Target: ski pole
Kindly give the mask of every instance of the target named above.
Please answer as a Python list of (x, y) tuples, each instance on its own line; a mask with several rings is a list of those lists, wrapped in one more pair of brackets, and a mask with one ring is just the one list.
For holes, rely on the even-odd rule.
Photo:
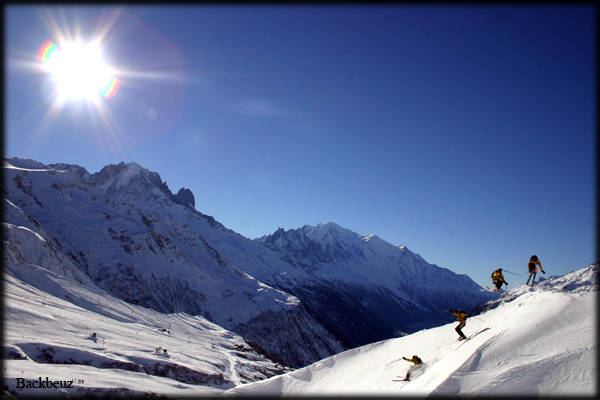
[(518, 276), (522, 276), (521, 275), (514, 273), (510, 271), (505, 270), (503, 269), (504, 272), (507, 272)]

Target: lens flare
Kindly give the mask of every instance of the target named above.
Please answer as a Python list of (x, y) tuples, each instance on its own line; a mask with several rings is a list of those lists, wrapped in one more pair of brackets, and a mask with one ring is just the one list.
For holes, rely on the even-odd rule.
[[(40, 103), (16, 124), (25, 123), (33, 113), (43, 112), (35, 129), (36, 140), (31, 141), (32, 146), (43, 143), (43, 139), (57, 130), (57, 123), (69, 127), (70, 132), (84, 136), (101, 148), (111, 151), (128, 151), (152, 138), (164, 133), (179, 123), (183, 108), (183, 88), (185, 81), (183, 58), (178, 46), (151, 26), (125, 12), (125, 5), (97, 12), (79, 12), (79, 7), (37, 7), (38, 14), (49, 33), (40, 47), (14, 53), (18, 56), (9, 59), (9, 65), (21, 71), (40, 75)], [(143, 112), (135, 113), (135, 106), (141, 102), (148, 105)], [(130, 47), (140, 43), (152, 44), (138, 48)], [(117, 60), (119, 64), (113, 64), (111, 60)]]
[(47, 62), (48, 60), (52, 55), (52, 54), (58, 50), (58, 46), (50, 40), (47, 40), (40, 48), (38, 52), (38, 59), (42, 62)]
[(44, 68), (55, 84), (57, 97), (62, 101), (73, 100), (95, 101), (100, 96), (109, 99), (115, 95), (120, 85), (111, 68), (104, 63), (100, 48), (92, 43), (85, 44), (78, 42), (66, 43), (60, 47), (48, 39), (40, 48), (38, 52), (38, 59), (44, 63)]
[(120, 82), (116, 77), (113, 77), (109, 82), (109, 83), (106, 88), (102, 93), (103, 96), (108, 99), (112, 98), (116, 93), (118, 90)]

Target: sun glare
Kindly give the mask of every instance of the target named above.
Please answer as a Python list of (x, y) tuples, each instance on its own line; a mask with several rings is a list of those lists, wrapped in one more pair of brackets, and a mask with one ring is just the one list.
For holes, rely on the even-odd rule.
[[(162, 133), (179, 122), (181, 107), (183, 74), (181, 53), (176, 45), (150, 26), (126, 13), (124, 7), (111, 7), (99, 12), (86, 7), (70, 7), (64, 8), (42, 7), (36, 9), (47, 30), (48, 40), (29, 50), (13, 50), (17, 57), (9, 59), (8, 67), (16, 67), (21, 72), (40, 74), (40, 104), (32, 108), (30, 114), (22, 117), (18, 124), (29, 121), (31, 115), (42, 114), (35, 129), (39, 139), (54, 132), (56, 123), (66, 124), (75, 132), (86, 137), (103, 148), (118, 151), (132, 148), (137, 144)], [(129, 47), (143, 40), (153, 47), (138, 49)], [(143, 113), (135, 112), (141, 104), (145, 104)]]
[(118, 87), (118, 81), (115, 76), (115, 71), (104, 62), (100, 47), (92, 43), (86, 44), (80, 42), (66, 43), (60, 47), (48, 40), (42, 47), (37, 55), (44, 64), (44, 68), (51, 78), (55, 86), (57, 100), (61, 102), (72, 100), (96, 101), (101, 97), (111, 98), (115, 93)]

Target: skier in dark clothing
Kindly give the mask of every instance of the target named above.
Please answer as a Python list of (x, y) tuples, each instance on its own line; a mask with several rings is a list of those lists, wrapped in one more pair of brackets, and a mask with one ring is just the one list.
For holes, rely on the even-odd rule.
[(422, 360), (416, 355), (415, 356), (414, 354), (412, 359), (408, 359), (404, 357), (401, 358), (405, 360), (413, 363), (414, 365), (410, 367), (406, 375), (405, 381), (409, 381), (410, 374), (416, 369), (421, 367), (423, 364)]
[(542, 267), (541, 263), (537, 257), (536, 255), (533, 255), (528, 263), (528, 267), (529, 271), (530, 274), (526, 284), (527, 285), (529, 284), (529, 280), (533, 277), (533, 279), (531, 285), (533, 288), (535, 279), (537, 272), (537, 267), (539, 266), (542, 272), (542, 273), (546, 274)]
[(456, 331), (459, 335), (460, 336), (458, 340), (464, 340), (468, 338), (464, 335), (464, 334), (461, 329), (465, 327), (466, 323), (467, 316), (465, 312), (464, 312), (459, 309), (455, 310), (457, 311), (448, 310), (446, 310), (450, 312), (455, 316), (456, 316), (459, 322), (459, 324), (455, 329)]

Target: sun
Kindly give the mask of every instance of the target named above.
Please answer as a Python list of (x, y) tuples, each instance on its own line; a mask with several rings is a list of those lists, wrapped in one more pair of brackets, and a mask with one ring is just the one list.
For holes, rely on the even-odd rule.
[(43, 67), (53, 84), (57, 102), (63, 103), (73, 101), (98, 102), (102, 97), (110, 98), (117, 92), (119, 82), (115, 75), (115, 70), (104, 61), (101, 47), (95, 42), (85, 43), (79, 41), (62, 43), (60, 46), (49, 40), (43, 44), (38, 53), (38, 59), (43, 62)]
[[(41, 22), (46, 28), (46, 37), (41, 37), (37, 47), (29, 50), (14, 49), (8, 63), (10, 68), (17, 68), (18, 72), (37, 74), (35, 81), (40, 84), (39, 103), (33, 104), (30, 110), (15, 124), (30, 123), (33, 116), (37, 121), (35, 131), (36, 137), (42, 139), (56, 132), (58, 125), (68, 127), (69, 132), (86, 137), (94, 144), (111, 151), (127, 151), (155, 136), (165, 132), (180, 121), (185, 77), (181, 52), (177, 46), (155, 29), (127, 13), (125, 5), (98, 10), (86, 7), (36, 7)], [(135, 44), (148, 43), (140, 49), (136, 49)]]

